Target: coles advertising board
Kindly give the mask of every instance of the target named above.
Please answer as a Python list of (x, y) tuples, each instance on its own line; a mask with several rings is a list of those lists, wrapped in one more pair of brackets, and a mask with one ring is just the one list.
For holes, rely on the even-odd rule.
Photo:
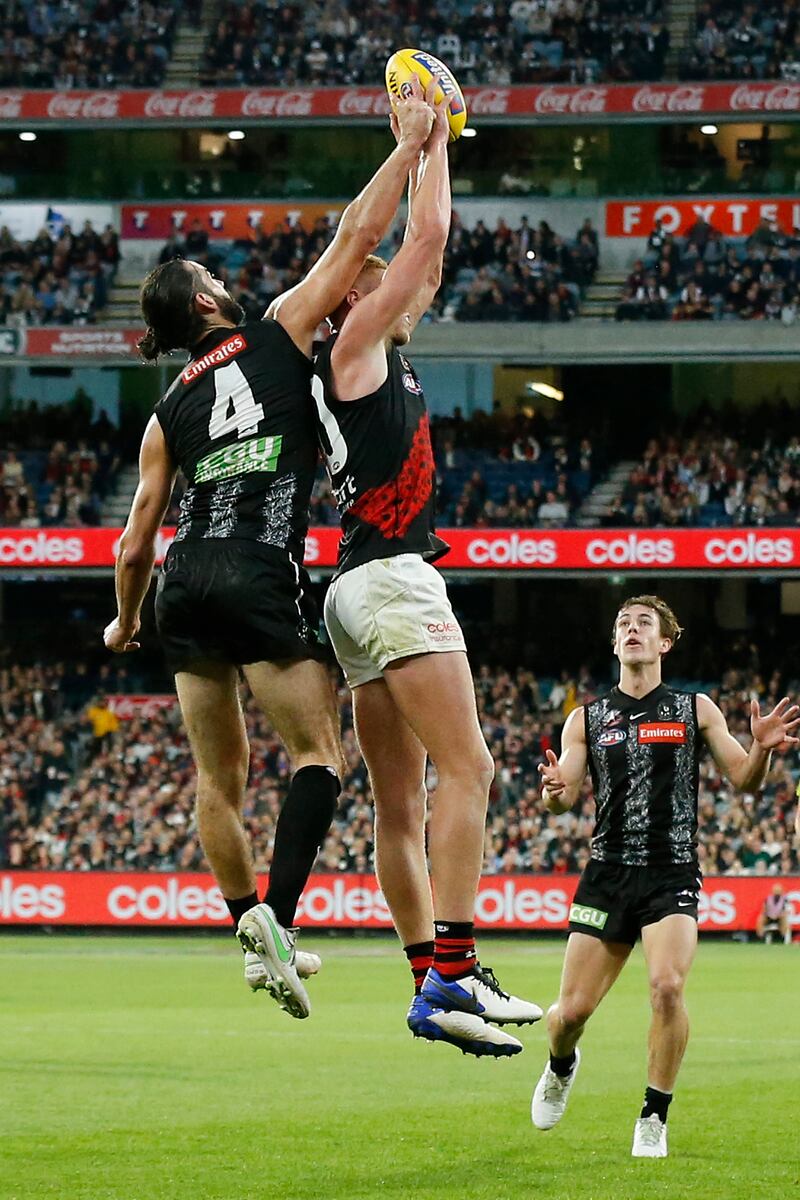
[[(0, 925), (30, 925), (146, 927), (228, 926), (230, 917), (212, 876), (198, 873), (149, 873), (0, 871)], [(565, 930), (579, 876), (529, 875), (483, 876), (476, 905), (476, 924), (480, 929), (546, 931)], [(304, 928), (337, 929), (391, 929), (391, 917), (375, 876), (320, 874), (311, 876), (298, 908), (298, 924)], [(701, 930), (714, 933), (753, 930), (765, 899), (776, 882), (776, 877), (710, 877), (704, 881), (699, 920)], [(781, 879), (793, 911), (792, 922), (800, 930), (800, 876)]]
[[(519, 529), (443, 529), (439, 531), (452, 550), (437, 564), (445, 569), (468, 571), (555, 571), (586, 572), (628, 570), (671, 571), (747, 571), (796, 572), (800, 570), (800, 528), (641, 530), (637, 529), (567, 530)], [(0, 573), (4, 569), (56, 569), (112, 568), (122, 528), (44, 529), (0, 528)], [(329, 569), (335, 566), (340, 534), (337, 527), (312, 527), (307, 538), (305, 565), (311, 569)], [(163, 528), (156, 539), (156, 561), (161, 562), (174, 536), (174, 528)]]

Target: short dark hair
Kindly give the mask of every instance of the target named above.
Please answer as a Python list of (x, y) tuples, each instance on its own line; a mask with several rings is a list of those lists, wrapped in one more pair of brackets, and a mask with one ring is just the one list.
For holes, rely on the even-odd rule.
[(616, 624), (620, 614), (624, 611), (634, 606), (640, 606), (652, 609), (658, 615), (660, 634), (674, 645), (679, 639), (683, 630), (670, 606), (661, 598), (652, 594), (643, 594), (630, 597), (621, 604), (614, 622), (614, 628), (612, 632), (612, 641), (616, 633)]
[(140, 307), (148, 329), (138, 343), (139, 352), (145, 361), (154, 361), (158, 356), (176, 349), (189, 349), (202, 335), (204, 327), (203, 317), (196, 311), (193, 303), (195, 295), (201, 290), (199, 278), (193, 266), (180, 258), (156, 266), (146, 277), (140, 290)]

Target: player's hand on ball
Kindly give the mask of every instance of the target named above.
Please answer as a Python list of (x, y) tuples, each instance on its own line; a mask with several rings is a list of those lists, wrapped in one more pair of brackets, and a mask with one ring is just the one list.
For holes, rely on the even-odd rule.
[(106, 626), (103, 637), (106, 648), (115, 653), (126, 653), (140, 648), (140, 642), (132, 640), (140, 629), (140, 623), (138, 619), (132, 629), (121, 626), (118, 618), (116, 618)]
[(434, 78), (429, 81), (425, 94), (425, 100), (433, 112), (433, 121), (431, 131), (423, 147), (426, 152), (430, 152), (438, 145), (447, 145), (450, 139), (450, 129), (448, 117), (450, 106), (455, 97), (451, 94), (443, 97), (439, 103), (434, 103), (434, 99), (438, 86), (438, 81)]
[(564, 791), (566, 784), (561, 774), (561, 768), (557, 757), (553, 751), (549, 749), (546, 752), (546, 762), (538, 764), (538, 770), (542, 786), (542, 793), (545, 800), (559, 798)]
[(760, 707), (757, 700), (751, 700), (751, 731), (754, 739), (765, 750), (776, 750), (782, 753), (800, 744), (800, 738), (793, 735), (800, 725), (800, 707), (793, 705), (788, 697), (784, 697), (771, 712), (764, 716), (760, 716)]
[(390, 121), (391, 127), (398, 143), (410, 144), (420, 148), (426, 143), (434, 122), (434, 108), (426, 101), (418, 76), (414, 75), (411, 81), (411, 95), (405, 98), (397, 99), (394, 103)]

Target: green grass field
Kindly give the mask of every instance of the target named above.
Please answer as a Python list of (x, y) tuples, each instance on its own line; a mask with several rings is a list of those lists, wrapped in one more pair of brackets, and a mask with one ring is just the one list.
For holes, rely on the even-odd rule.
[[(263, 996), (250, 996), (241, 980), (237, 947), (223, 939), (8, 937), (0, 939), (0, 1192), (1, 1200), (301, 1200), (358, 1200), (376, 1197), (473, 1200), (586, 1200), (800, 1198), (800, 1159), (796, 1127), (800, 1072), (800, 962), (796, 948), (702, 944), (689, 989), (693, 1034), (670, 1121), (671, 1155), (665, 1162), (629, 1159), (631, 1132), (645, 1082), (646, 980), (638, 951), (584, 1038), (585, 1064), (563, 1123), (546, 1135), (533, 1130), (529, 1115), (530, 1093), (546, 1057), (543, 1027), (524, 1030), (525, 1053), (499, 1062), (464, 1057), (450, 1047), (413, 1041), (403, 1025), (409, 990), (405, 966), (393, 942), (307, 939), (325, 954), (323, 973), (312, 984), (314, 1011), (307, 1022), (292, 1021)], [(556, 995), (563, 943), (484, 942), (484, 955), (504, 984), (544, 1005)]]

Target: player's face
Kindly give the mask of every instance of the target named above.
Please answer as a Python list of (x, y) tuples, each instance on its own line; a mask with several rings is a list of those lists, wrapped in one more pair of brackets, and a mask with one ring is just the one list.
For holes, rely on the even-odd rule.
[(209, 272), (205, 267), (197, 263), (191, 263), (200, 276), (199, 283), (201, 291), (213, 299), (221, 316), (227, 320), (239, 325), (244, 319), (245, 315), (244, 310), (227, 291), (223, 283)]
[(662, 636), (658, 614), (652, 609), (639, 604), (619, 611), (615, 625), (614, 652), (623, 666), (643, 665), (657, 662), (670, 646), (670, 641)]

